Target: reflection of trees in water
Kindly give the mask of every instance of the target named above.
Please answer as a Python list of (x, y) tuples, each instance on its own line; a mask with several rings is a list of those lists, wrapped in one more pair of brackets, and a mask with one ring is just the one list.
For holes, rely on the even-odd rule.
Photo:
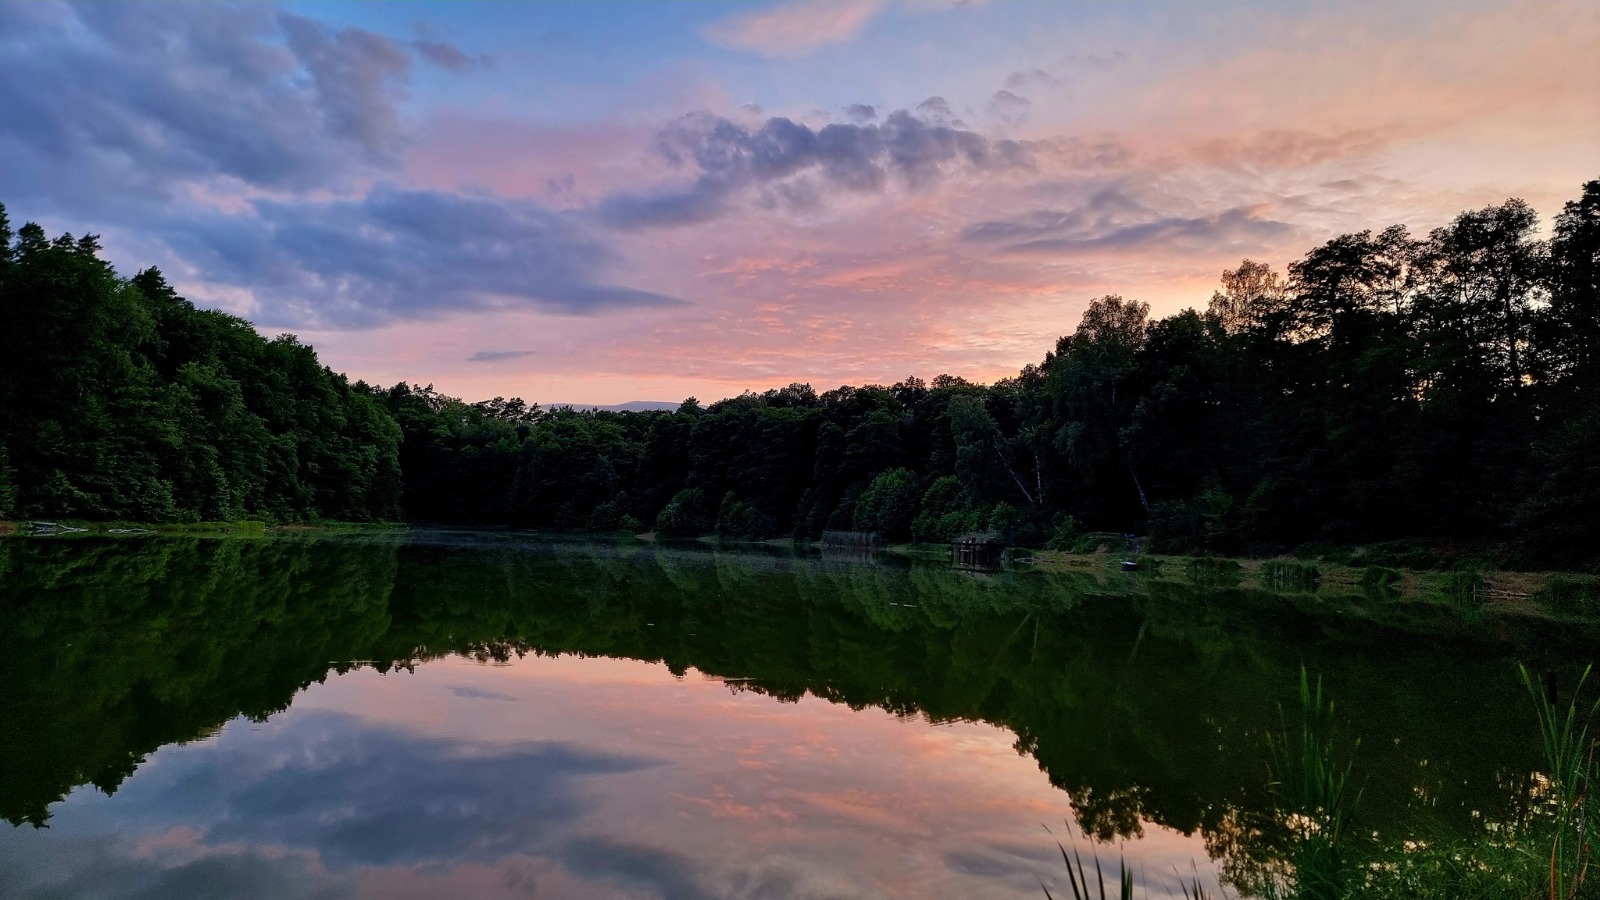
[(1138, 838), (1144, 835), (1143, 821), (1145, 817), (1143, 799), (1148, 790), (1137, 785), (1123, 790), (1102, 794), (1087, 785), (1071, 795), (1071, 805), (1079, 827), (1084, 834), (1100, 842), (1109, 842), (1116, 839)]
[(165, 539), (143, 540), (3, 541), (0, 546), (6, 577), (0, 588), (0, 611), (8, 625), (0, 631), (0, 661), (5, 685), (0, 701), (0, 815), (12, 822), (43, 822), (46, 806), (80, 783), (111, 791), (153, 750), (166, 743), (195, 739), (240, 714), (259, 719), (285, 707), (298, 689), (327, 675), (330, 660), (364, 659), (356, 649), (373, 642), (388, 629), (387, 597), (395, 572), (394, 548), (328, 544), (313, 551), (296, 541)]
[(412, 544), (337, 540), (0, 542), (0, 604), (15, 625), (0, 635), (0, 656), (10, 672), (0, 728), (7, 765), (0, 776), (0, 816), (42, 822), (47, 805), (81, 782), (113, 790), (150, 750), (205, 733), (238, 714), (261, 718), (286, 706), (298, 689), (360, 659), (386, 671), (450, 652), (501, 663), (530, 652), (633, 658), (735, 679), (728, 687), (793, 701), (808, 693), (855, 708), (877, 707), (934, 721), (980, 720), (1008, 728), (1056, 786), (1069, 792), (1083, 831), (1101, 840), (1138, 836), (1146, 819), (1204, 839), (1241, 885), (1270, 861), (1279, 836), (1267, 817), (1265, 733), (1280, 724), (1277, 700), (1289, 701), (1300, 663), (1324, 674), (1362, 743), (1362, 770), (1369, 773), (1365, 827), (1394, 831), (1422, 810), (1449, 829), (1504, 811), (1533, 758), (1503, 714), (1522, 707), (1499, 651), (1397, 634), (1359, 617), (1306, 617), (1281, 600), (1235, 590), (1206, 592), (1170, 582), (1101, 582), (1093, 574), (976, 576), (934, 565), (862, 566), (804, 557), (715, 553), (696, 548), (533, 546), (420, 540)]

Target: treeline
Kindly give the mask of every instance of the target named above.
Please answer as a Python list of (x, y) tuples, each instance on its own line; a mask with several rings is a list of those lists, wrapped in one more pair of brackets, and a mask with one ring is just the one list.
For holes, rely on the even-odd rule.
[(1344, 544), (1421, 538), (1457, 548), (1510, 550), (1503, 562), (1574, 567), (1600, 562), (1600, 180), (1559, 214), (1549, 240), (1539, 239), (1537, 213), (1520, 200), (1469, 212), (1422, 238), (1400, 227), (1341, 236), (1313, 250), (1282, 274), (1249, 260), (1226, 273), (1207, 307), (1152, 321), (1147, 305), (1110, 295), (1092, 302), (1079, 325), (1038, 365), (988, 387), (949, 377), (817, 392), (801, 384), (666, 413), (542, 411), (513, 399), (469, 404), (401, 383), (383, 397), (405, 434), (401, 452), (409, 514), (428, 520), (737, 536), (814, 538), (828, 529), (876, 530), (889, 539), (943, 540), (968, 531), (993, 531), (1023, 543), (1072, 546), (1084, 530), (1140, 530), (1167, 551), (1277, 552), (1309, 543)]
[(100, 258), (95, 236), (49, 238), (32, 222), (14, 232), (0, 207), (0, 516), (39, 516), (156, 521), (264, 519), (277, 520), (399, 518), (401, 481), (398, 463), (399, 428), (370, 396), (320, 364), (313, 350), (288, 335), (266, 341), (247, 321), (216, 311), (198, 309), (177, 295), (153, 267), (125, 280)]
[[(290, 338), (265, 343), (237, 319), (188, 307), (150, 272), (120, 283), (82, 242), (22, 235), (5, 263), (4, 302), (37, 317), (38, 329), (8, 338), (7, 365), (31, 354), (3, 393), (17, 510), (145, 516), (252, 514), (362, 518), (395, 514), (394, 422), (406, 517), (435, 522), (813, 539), (826, 530), (876, 531), (889, 540), (944, 540), (964, 532), (993, 531), (1014, 542), (1071, 548), (1085, 531), (1141, 531), (1166, 551), (1273, 553), (1310, 543), (1341, 545), (1410, 539), (1458, 548), (1507, 550), (1500, 562), (1568, 567), (1600, 564), (1600, 466), (1593, 453), (1600, 430), (1600, 180), (1558, 215), (1551, 238), (1539, 238), (1537, 213), (1519, 199), (1469, 212), (1422, 238), (1397, 227), (1336, 237), (1279, 273), (1249, 260), (1226, 273), (1207, 307), (1152, 321), (1147, 305), (1110, 295), (1093, 301), (1076, 329), (1038, 364), (988, 387), (950, 376), (817, 392), (805, 384), (664, 412), (545, 410), (516, 399), (468, 403), (404, 383), (387, 390), (345, 384)], [(196, 365), (236, 386), (236, 415), (250, 418), (275, 467), (238, 467), (237, 431), (205, 415), (183, 366)], [(153, 453), (157, 401), (188, 412), (171, 444), (194, 452)], [(168, 315), (194, 332), (231, 335), (167, 360)], [(97, 293), (63, 289), (55, 270), (97, 286)], [(120, 308), (142, 310), (143, 331), (121, 325)], [(150, 399), (141, 407), (110, 398), (133, 387)]]

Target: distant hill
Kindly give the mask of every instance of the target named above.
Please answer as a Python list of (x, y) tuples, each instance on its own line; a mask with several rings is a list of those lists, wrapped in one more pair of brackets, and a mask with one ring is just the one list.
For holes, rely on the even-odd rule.
[(613, 405), (604, 405), (554, 402), (541, 405), (547, 409), (569, 406), (576, 410), (625, 411), (636, 411), (677, 410), (682, 402), (664, 401), (635, 400)]

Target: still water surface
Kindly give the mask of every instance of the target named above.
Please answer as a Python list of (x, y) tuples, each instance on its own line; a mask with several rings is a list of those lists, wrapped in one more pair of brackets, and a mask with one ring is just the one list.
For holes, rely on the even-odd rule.
[(1511, 660), (1564, 668), (1587, 652), (1592, 637), (1527, 621), (1459, 624), (1460, 612), (1320, 595), (1292, 597), (1103, 574), (967, 573), (929, 562), (559, 541), (525, 534), (417, 533), (324, 538), (5, 540), (0, 549), (0, 818), (0, 896), (77, 898), (768, 897), (1030, 897), (1063, 883), (1056, 839), (1130, 861), (1153, 897), (1176, 895), (1179, 877), (1247, 883), (1282, 852), (1270, 801), (1266, 734), (1281, 727), (1302, 663), (1328, 681), (1366, 786), (1361, 825), (1378, 839), (1466, 831), (1512, 811), (1538, 758)]

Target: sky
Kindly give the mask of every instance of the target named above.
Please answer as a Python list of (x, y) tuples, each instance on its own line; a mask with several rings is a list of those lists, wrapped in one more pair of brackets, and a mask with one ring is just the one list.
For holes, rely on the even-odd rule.
[(1521, 196), (1548, 218), (1600, 172), (1600, 5), (1588, 0), (1117, 2), (970, 0), (793, 0), (776, 3), (81, 3), (0, 0), (0, 198), (14, 222), (101, 235), (107, 258), (126, 276), (154, 264), (187, 298), (314, 344), (326, 365), (372, 383), (415, 382), (470, 400), (517, 395), (535, 403), (710, 399), (802, 381), (826, 388), (948, 373), (987, 383), (1039, 361), (1095, 297), (1110, 293), (1148, 302), (1157, 316), (1205, 304), (1222, 271), (1249, 257), (1280, 268), (1338, 234), (1401, 223), (1422, 235), (1462, 212)]

